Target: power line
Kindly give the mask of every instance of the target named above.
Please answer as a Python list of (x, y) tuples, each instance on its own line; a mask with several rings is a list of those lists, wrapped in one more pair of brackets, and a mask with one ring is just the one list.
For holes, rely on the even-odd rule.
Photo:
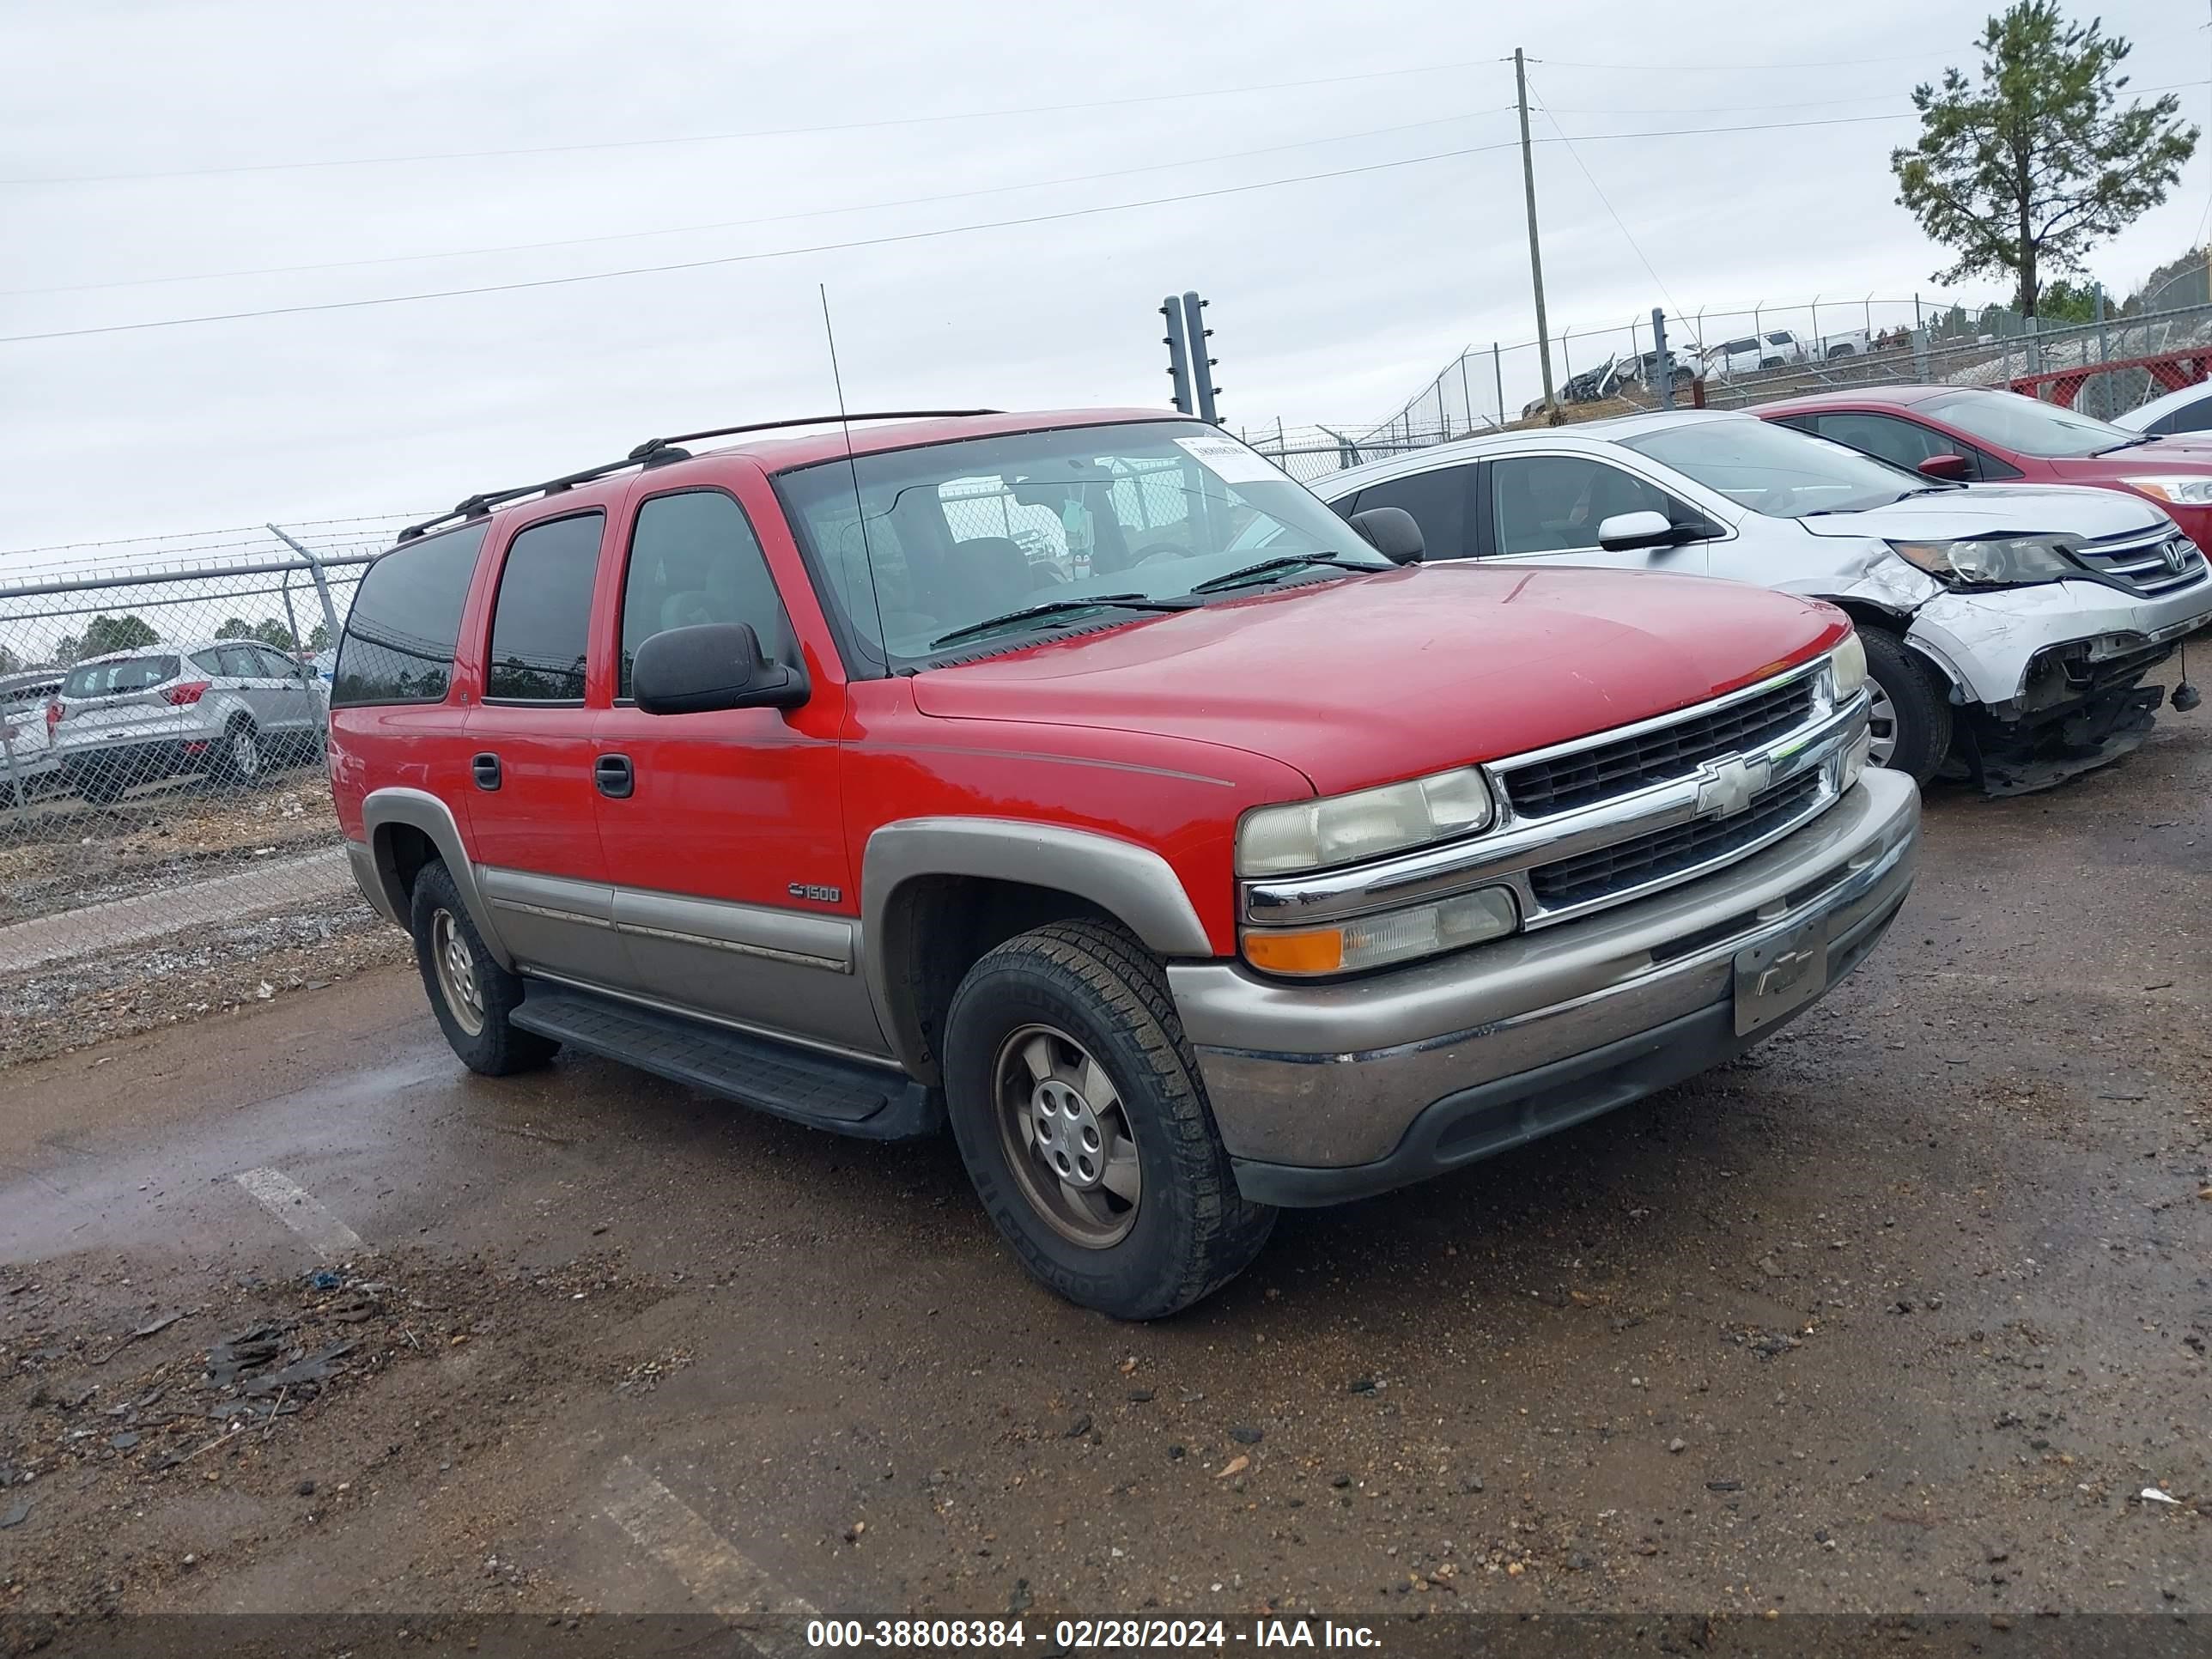
[(40, 176), (0, 179), (0, 187), (121, 182), (525, 156), (730, 142), (751, 138), (815, 136), (896, 127), (1075, 112), (1347, 83), (1482, 67), (1496, 60), (1478, 59), (1284, 82), (1198, 89), (1060, 104), (882, 118), (866, 121), (775, 129), (746, 129), (716, 133), (461, 151), (408, 153), (363, 157), (343, 157), (100, 174)]
[(642, 275), (665, 273), (918, 241), (974, 232), (1014, 228), (1238, 194), (1288, 185), (1358, 175), (1511, 148), (1510, 143), (1461, 149), (1395, 161), (1126, 203), (1099, 205), (964, 225), (944, 227), (792, 248), (719, 256), (645, 266), (456, 289), (261, 308), (230, 313), (2, 336), (0, 343), (133, 331), (275, 316), (364, 308), (422, 301), (550, 288)]
[[(1682, 311), (1644, 251), (1555, 118), (1532, 87), (1531, 92), (1543, 112), (1615, 224), (1658, 288), (1668, 307), (1679, 316)], [(1659, 364), (1658, 369), (1663, 370), (1666, 365)]]
[[(533, 289), (932, 240), (946, 236), (1033, 225), (1247, 193), (1291, 185), (1357, 176), (1514, 148), (1510, 143), (1463, 148), (1391, 161), (1170, 196), (783, 249), (720, 256), (604, 271), (415, 293), (257, 308), (234, 312), (0, 336), (0, 344), (137, 331), (279, 316), (368, 308), (434, 300)], [(1849, 125), (1868, 121), (1911, 118), (1901, 114), (1641, 132), (1575, 135), (1575, 142), (1585, 143), (1680, 136), (1699, 136)]]
[(1642, 63), (1625, 64), (1530, 58), (1528, 62), (1554, 67), (1643, 72), (1653, 70), (1695, 71), (1701, 72), (1841, 68), (1928, 61), (1929, 52), (1919, 52), (1890, 57), (1771, 63), (1741, 63), (1727, 59), (1694, 64)]
[(653, 237), (701, 233), (927, 204), (1205, 165), (1325, 144), (1341, 143), (1505, 112), (1510, 106), (1254, 149), (1043, 180), (1035, 180), (917, 197), (756, 217), (541, 241), (323, 262), (16, 289), (0, 289), (0, 296), (13, 297), (349, 269), (627, 241)]

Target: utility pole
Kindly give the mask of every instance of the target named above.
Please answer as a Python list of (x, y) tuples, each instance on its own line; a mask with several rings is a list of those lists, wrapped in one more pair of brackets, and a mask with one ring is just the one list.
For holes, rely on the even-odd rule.
[(1528, 240), (1544, 401), (1547, 421), (1556, 422), (1559, 416), (1551, 368), (1538, 229), (1524, 54), (1518, 46), (1514, 52)]

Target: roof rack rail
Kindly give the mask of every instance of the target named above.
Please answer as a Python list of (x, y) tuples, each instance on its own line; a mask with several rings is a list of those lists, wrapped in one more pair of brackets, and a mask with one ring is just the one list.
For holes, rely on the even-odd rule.
[(624, 459), (536, 483), (471, 495), (447, 513), (401, 529), (396, 538), (400, 544), (416, 539), (441, 526), (484, 516), (496, 508), (529, 496), (553, 495), (635, 466), (647, 468), (690, 459), (690, 453), (676, 446), (696, 441), (785, 428), (866, 421), (927, 418), (963, 418), (1005, 413), (994, 408), (876, 411), (760, 422), (652, 439), (634, 447)]

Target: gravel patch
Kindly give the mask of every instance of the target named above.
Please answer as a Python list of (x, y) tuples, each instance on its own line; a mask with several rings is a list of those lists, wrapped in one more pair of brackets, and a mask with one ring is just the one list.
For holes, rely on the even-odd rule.
[(337, 831), (326, 776), (316, 770), (280, 775), (265, 787), (243, 792), (191, 779), (150, 787), (109, 808), (56, 799), (23, 811), (0, 812), (0, 926), (160, 889), (168, 884), (235, 869), (266, 859), (337, 843)]
[(410, 949), (406, 935), (380, 921), (365, 902), (307, 909), (275, 909), (155, 943), (0, 977), (0, 1066), (22, 1063), (305, 989), (317, 989), (368, 969), (405, 959)]

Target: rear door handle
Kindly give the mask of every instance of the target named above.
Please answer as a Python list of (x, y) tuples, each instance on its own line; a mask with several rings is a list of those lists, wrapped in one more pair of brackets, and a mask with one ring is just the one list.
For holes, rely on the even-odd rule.
[(611, 799), (627, 799), (634, 793), (635, 771), (629, 757), (618, 754), (606, 754), (597, 757), (593, 769), (594, 781), (600, 793)]
[(471, 761), (471, 775), (477, 787), (488, 793), (500, 790), (503, 780), (500, 759), (495, 753), (485, 752), (476, 755)]

